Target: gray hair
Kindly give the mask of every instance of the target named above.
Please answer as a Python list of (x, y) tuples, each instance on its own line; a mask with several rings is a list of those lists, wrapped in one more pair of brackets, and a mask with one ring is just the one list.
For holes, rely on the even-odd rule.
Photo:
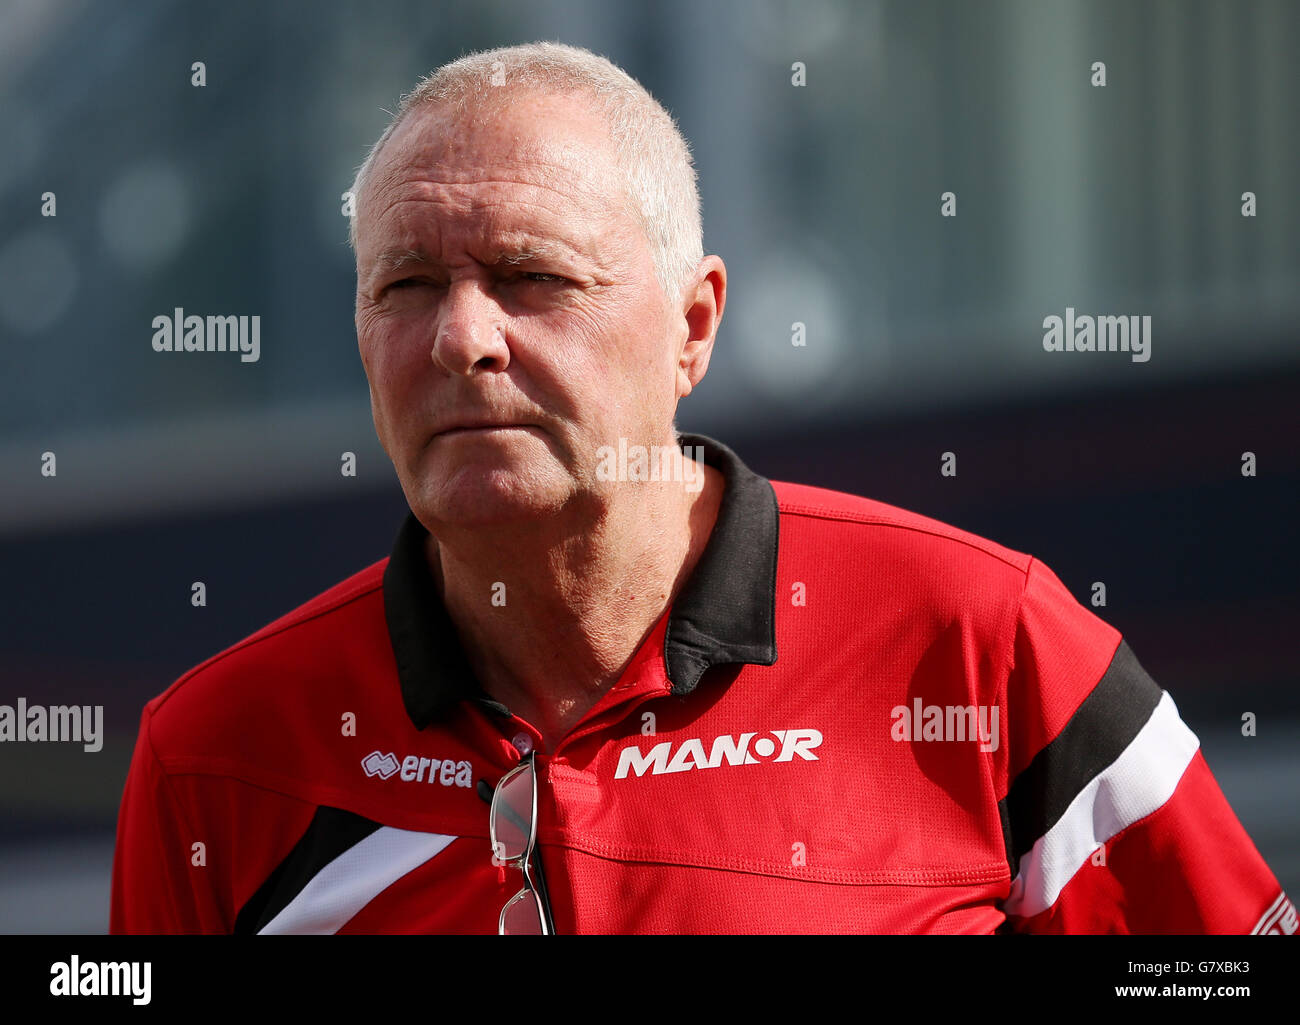
[[(703, 256), (701, 206), (696, 173), (689, 146), (672, 117), (639, 82), (605, 58), (582, 48), (555, 42), (536, 42), (470, 53), (437, 69), (401, 98), (399, 109), (360, 167), (351, 190), (355, 209), (380, 150), (412, 111), (426, 105), (449, 105), (462, 117), (485, 109), (496, 98), (491, 89), (504, 85), (554, 92), (576, 91), (587, 97), (606, 123), (624, 181), (625, 203), (646, 234), (658, 280), (670, 302), (677, 301)], [(356, 250), (356, 216), (350, 217), (349, 244)]]

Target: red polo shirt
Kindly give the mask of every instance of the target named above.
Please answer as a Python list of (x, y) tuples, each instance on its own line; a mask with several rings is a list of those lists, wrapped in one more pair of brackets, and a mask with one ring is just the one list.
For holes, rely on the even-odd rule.
[[(1146, 675), (1118, 633), (1076, 602), (1042, 563), (951, 527), (865, 498), (761, 478), (716, 440), (684, 435), (726, 479), (716, 528), (693, 575), (612, 688), (552, 752), (538, 754), (539, 849), (558, 932), (1296, 932), (1296, 912), (1231, 811), (1169, 696)], [(112, 932), (495, 933), (500, 908), (522, 886), (519, 871), (493, 865), (484, 795), (541, 738), (535, 728), (486, 696), (475, 681), (423, 558), (424, 529), (410, 516), (390, 555), (188, 673), (146, 706), (120, 813), (111, 909)]]

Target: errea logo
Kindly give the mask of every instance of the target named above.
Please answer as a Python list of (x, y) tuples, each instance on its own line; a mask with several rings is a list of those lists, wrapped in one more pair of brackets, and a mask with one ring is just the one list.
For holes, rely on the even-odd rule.
[(468, 788), (472, 786), (472, 764), (467, 761), (442, 760), (428, 757), (406, 756), (400, 763), (394, 754), (375, 750), (361, 760), (361, 765), (367, 776), (386, 780), (399, 773), (402, 781), (438, 783), (444, 786), (456, 786)]
[(399, 768), (399, 763), (393, 754), (389, 753), (382, 754), (376, 750), (367, 755), (362, 761), (362, 767), (368, 776), (378, 776), (382, 779), (387, 779), (396, 773)]
[(674, 751), (672, 742), (665, 740), (644, 753), (636, 745), (621, 750), (615, 779), (623, 779), (632, 771), (639, 777), (648, 771), (653, 775), (719, 767), (724, 763), (731, 765), (757, 764), (762, 761), (789, 762), (797, 755), (804, 760), (820, 760), (811, 751), (822, 743), (823, 737), (820, 731), (813, 729), (770, 730), (780, 745), (780, 754), (773, 758), (778, 748), (775, 741), (754, 731), (737, 736), (725, 735), (715, 737), (707, 754), (702, 739), (690, 739), (683, 742)]

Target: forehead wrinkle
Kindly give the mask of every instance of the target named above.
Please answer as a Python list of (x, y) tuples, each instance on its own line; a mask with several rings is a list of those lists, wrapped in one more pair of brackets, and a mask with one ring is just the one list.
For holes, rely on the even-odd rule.
[[(486, 213), (489, 218), (500, 217), (495, 211), (503, 207), (509, 213), (511, 207), (535, 207), (546, 212), (553, 222), (561, 222), (575, 215), (607, 220), (620, 208), (610, 201), (606, 193), (579, 188), (567, 192), (539, 182), (504, 178), (492, 179), (476, 178), (464, 181), (450, 181), (427, 177), (407, 177), (383, 190), (395, 192), (376, 214), (376, 221), (382, 221), (395, 208), (409, 203), (418, 204), (430, 203), (455, 208), (460, 215)], [(504, 194), (500, 186), (527, 189), (524, 195)], [(479, 186), (496, 186), (488, 189), (486, 195), (476, 194)], [(466, 188), (477, 190), (468, 194), (463, 193)]]
[[(369, 191), (371, 200), (381, 204), (374, 216), (376, 224), (384, 221), (393, 208), (409, 203), (432, 202), (470, 209), (497, 205), (503, 202), (502, 185), (508, 190), (522, 189), (532, 195), (503, 197), (507, 204), (535, 206), (562, 218), (572, 214), (592, 217), (610, 224), (625, 215), (628, 201), (625, 188), (617, 179), (612, 189), (605, 176), (595, 175), (590, 167), (552, 164), (549, 169), (560, 174), (531, 175), (524, 173), (514, 177), (482, 177), (476, 168), (463, 168), (456, 164), (437, 163), (432, 166), (417, 161), (389, 164)], [(534, 171), (537, 165), (515, 162), (504, 170)], [(489, 195), (481, 196), (477, 194), (486, 185)]]
[(511, 136), (508, 148), (485, 155), (480, 146), (495, 137), (472, 132), (462, 137), (458, 125), (435, 122), (431, 125), (426, 122), (419, 131), (412, 125), (386, 162), (378, 169), (377, 180), (385, 182), (414, 179), (455, 184), (495, 179), (476, 177), (488, 168), (514, 177), (495, 180), (524, 184), (541, 184), (546, 180), (558, 181), (578, 191), (602, 197), (621, 186), (612, 144), (603, 136), (590, 139), (570, 134), (563, 128), (552, 136), (534, 137), (516, 133)]
[[(403, 197), (391, 199), (377, 219), (377, 229), (393, 241), (378, 251), (372, 266), (385, 274), (411, 264), (437, 265), (442, 257), (432, 254), (426, 243), (435, 242), (449, 225), (455, 234), (466, 231), (468, 247), (478, 253), (478, 261), (484, 265), (517, 264), (527, 261), (569, 257), (605, 270), (600, 232), (577, 231), (577, 225), (566, 223), (564, 215), (545, 203), (495, 197), (457, 204), (459, 209), (450, 216), (440, 217), (426, 209), (429, 203), (439, 204), (440, 197)], [(529, 221), (520, 208), (533, 207), (546, 215)], [(410, 204), (418, 208), (414, 215), (395, 212)]]

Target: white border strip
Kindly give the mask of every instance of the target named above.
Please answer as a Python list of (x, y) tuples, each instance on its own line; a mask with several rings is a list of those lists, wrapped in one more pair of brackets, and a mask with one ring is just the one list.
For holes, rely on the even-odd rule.
[(1284, 891), (1282, 892), (1251, 931), (1251, 935), (1266, 934), (1279, 921), (1283, 918), (1289, 909), (1289, 902)]

